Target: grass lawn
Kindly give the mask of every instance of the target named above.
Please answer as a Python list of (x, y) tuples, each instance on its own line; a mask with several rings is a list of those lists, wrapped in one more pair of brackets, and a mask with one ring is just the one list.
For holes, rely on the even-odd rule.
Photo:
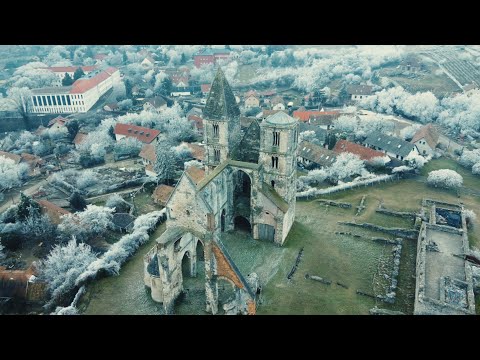
[[(357, 289), (370, 294), (374, 292), (374, 283), (380, 283), (379, 276), (375, 275), (379, 266), (389, 269), (390, 254), (391, 246), (380, 245), (367, 239), (335, 234), (335, 231), (351, 232), (369, 237), (376, 236), (389, 238), (389, 236), (381, 233), (339, 225), (336, 221), (346, 221), (369, 222), (388, 227), (414, 227), (411, 220), (379, 214), (374, 211), (382, 201), (387, 208), (405, 211), (418, 211), (424, 197), (462, 204), (480, 214), (480, 198), (461, 193), (459, 198), (455, 192), (432, 188), (414, 178), (395, 182), (360, 188), (328, 195), (324, 198), (352, 203), (353, 209), (344, 209), (322, 205), (315, 201), (297, 201), (296, 220), (281, 251), (272, 246), (270, 257), (261, 247), (258, 264), (271, 262), (274, 271), (270, 270), (269, 274), (274, 274), (263, 288), (263, 298), (258, 310), (258, 314), (368, 314), (368, 310), (374, 306), (377, 300), (356, 294)], [(405, 240), (402, 251), (396, 304), (390, 305), (378, 301), (378, 306), (411, 314), (413, 310), (415, 279), (416, 241)], [(236, 236), (236, 246), (233, 239), (224, 241), (235, 262), (239, 261), (242, 272), (255, 270), (254, 259), (244, 260), (240, 254), (238, 242), (243, 240)], [(476, 224), (469, 232), (470, 244), (480, 248), (480, 225)], [(427, 170), (455, 166), (455, 162), (442, 159), (430, 161)], [(290, 282), (286, 277), (295, 262), (298, 251), (304, 246), (304, 253), (296, 273)], [(479, 189), (478, 180), (464, 169), (459, 170), (464, 170), (466, 187)], [(332, 281), (332, 285), (326, 285), (304, 278), (306, 273), (323, 277)], [(360, 202), (363, 195), (366, 195), (366, 209), (356, 218), (354, 209)], [(336, 280), (346, 285), (348, 289), (335, 285)], [(253, 263), (247, 267), (246, 262)]]
[[(137, 211), (137, 216), (143, 214), (158, 210), (162, 210), (160, 206), (156, 205), (151, 197), (152, 193), (147, 191), (145, 192), (141, 192), (137, 193), (133, 201), (136, 207)], [(126, 200), (131, 202), (133, 198), (127, 197)]]

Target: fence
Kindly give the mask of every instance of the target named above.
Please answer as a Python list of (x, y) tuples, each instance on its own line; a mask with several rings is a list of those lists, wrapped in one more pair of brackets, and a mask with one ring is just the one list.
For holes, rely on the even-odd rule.
[(313, 197), (321, 195), (329, 194), (344, 190), (352, 189), (357, 187), (370, 185), (375, 183), (382, 182), (392, 181), (398, 179), (398, 175), (382, 175), (374, 178), (361, 181), (351, 182), (331, 187), (324, 189), (311, 189), (301, 192), (297, 193), (296, 197), (299, 199)]

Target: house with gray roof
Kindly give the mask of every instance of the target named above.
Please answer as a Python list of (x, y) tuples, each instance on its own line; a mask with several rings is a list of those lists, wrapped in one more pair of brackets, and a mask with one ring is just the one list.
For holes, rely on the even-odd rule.
[(299, 134), (303, 132), (310, 131), (314, 131), (315, 133), (315, 137), (318, 141), (322, 146), (325, 142), (327, 135), (327, 130), (324, 129), (319, 126), (310, 124), (308, 123), (299, 122), (298, 127)]
[(297, 162), (307, 168), (313, 168), (315, 167), (320, 168), (329, 167), (335, 162), (337, 155), (334, 151), (326, 149), (321, 146), (312, 143), (307, 141), (303, 141), (298, 145), (297, 156)]
[(412, 153), (419, 153), (417, 148), (415, 144), (410, 143), (399, 138), (392, 136), (386, 135), (377, 131), (370, 134), (364, 141), (364, 145), (373, 149), (383, 152), (387, 155), (394, 159), (403, 160)]

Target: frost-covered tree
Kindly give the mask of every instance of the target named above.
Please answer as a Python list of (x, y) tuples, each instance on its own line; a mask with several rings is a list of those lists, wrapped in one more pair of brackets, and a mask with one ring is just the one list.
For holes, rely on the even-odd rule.
[(414, 169), (420, 169), (429, 161), (429, 157), (428, 159), (419, 154), (415, 153), (412, 152), (412, 153), (408, 155), (405, 159), (405, 160), (410, 167)]
[(404, 128), (400, 131), (400, 137), (405, 140), (408, 141), (410, 141), (421, 126), (420, 124), (413, 124)]
[(142, 148), (143, 145), (144, 144), (137, 139), (132, 137), (129, 137), (115, 143), (114, 148), (114, 154), (117, 158), (123, 156), (137, 156), (140, 152)]
[(309, 171), (306, 176), (301, 177), (305, 185), (317, 185), (321, 183), (326, 180), (329, 175), (328, 171), (324, 169), (315, 169)]
[(26, 179), (29, 169), (28, 164), (22, 163), (17, 165), (13, 160), (0, 155), (0, 192), (21, 185), (23, 180)]
[(462, 165), (468, 168), (472, 168), (475, 164), (480, 163), (480, 149), (476, 149), (471, 151), (464, 149), (459, 161), (461, 165)]
[(463, 177), (455, 171), (450, 169), (442, 169), (429, 172), (427, 180), (427, 183), (435, 187), (441, 187), (449, 189), (456, 189), (460, 188), (463, 184)]
[(112, 225), (113, 209), (94, 205), (88, 205), (84, 211), (73, 214), (62, 216), (62, 222), (59, 224), (58, 229), (63, 235), (63, 236), (68, 238), (74, 235), (81, 241), (87, 241), (92, 238), (104, 234)]
[(12, 101), (15, 105), (15, 109), (26, 119), (28, 113), (31, 106), (30, 98), (32, 94), (31, 90), (26, 87), (12, 87), (7, 90), (8, 99)]
[(124, 100), (120, 101), (119, 100), (118, 105), (121, 110), (126, 110), (130, 109), (133, 105), (133, 101), (130, 99), (126, 99)]
[(27, 64), (17, 68), (12, 76), (9, 80), (9, 84), (11, 87), (15, 87), (19, 88), (26, 87), (30, 89), (53, 86), (58, 82), (58, 78), (53, 72), (46, 69), (47, 65), (41, 62), (31, 62)]
[(480, 175), (480, 162), (477, 163), (472, 166), (472, 174), (476, 175)]
[(194, 128), (192, 123), (187, 118), (183, 117), (175, 121), (170, 121), (165, 124), (165, 128), (167, 132), (170, 139), (176, 142), (187, 141), (185, 142), (190, 142), (194, 140), (196, 136)]
[(55, 246), (44, 261), (39, 265), (39, 274), (42, 279), (45, 280), (48, 286), (48, 290), (51, 295), (51, 301), (54, 303), (59, 300), (61, 296), (74, 289), (76, 281), (79, 275), (83, 273), (91, 263), (97, 259), (96, 255), (92, 250), (90, 246), (84, 243), (77, 243), (75, 237), (73, 237), (65, 246), (57, 245)]
[(117, 212), (128, 212), (130, 208), (130, 205), (118, 194), (112, 194), (107, 200), (105, 206), (106, 206), (113, 209)]
[(336, 157), (335, 161), (328, 169), (328, 175), (331, 180), (336, 181), (342, 180), (351, 177), (355, 175), (360, 175), (366, 172), (364, 162), (360, 159), (358, 155), (350, 153), (343, 153)]
[(472, 210), (471, 209), (468, 209), (464, 210), (464, 213), (466, 220), (467, 227), (472, 228), (475, 221), (476, 221), (477, 217), (476, 213)]
[(6, 258), (5, 250), (4, 246), (0, 243), (0, 260), (2, 260)]
[(91, 170), (84, 170), (80, 172), (79, 172), (77, 177), (76, 178), (76, 187), (81, 190), (85, 189), (98, 183), (98, 175), (94, 172)]
[(166, 182), (174, 178), (175, 172), (175, 153), (172, 149), (170, 144), (166, 143), (157, 143), (156, 150), (156, 161), (154, 165), (154, 170), (157, 175), (157, 182)]
[(181, 143), (181, 144), (175, 147), (173, 147), (173, 151), (174, 151), (177, 158), (183, 162), (192, 156), (192, 152), (191, 150), (186, 143)]
[(316, 136), (315, 131), (311, 130), (307, 130), (309, 131), (304, 131), (299, 133), (298, 140), (299, 144), (300, 143), (303, 141), (313, 142), (316, 140)]

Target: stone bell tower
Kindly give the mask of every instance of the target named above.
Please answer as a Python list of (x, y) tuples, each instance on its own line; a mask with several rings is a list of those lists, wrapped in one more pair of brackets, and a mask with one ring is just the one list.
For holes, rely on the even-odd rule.
[(235, 99), (235, 97), (229, 85), (221, 68), (219, 67), (212, 84), (210, 92), (203, 112), (204, 126), (205, 157), (206, 169), (207, 173), (211, 171), (217, 166), (229, 158), (232, 151), (239, 142), (241, 133), (240, 130), (240, 111)]
[(262, 166), (263, 172), (263, 181), (270, 186), (291, 206), (295, 206), (296, 178), (296, 155), (298, 143), (298, 139), (297, 120), (281, 111), (264, 119), (260, 124), (260, 151), (259, 162)]

